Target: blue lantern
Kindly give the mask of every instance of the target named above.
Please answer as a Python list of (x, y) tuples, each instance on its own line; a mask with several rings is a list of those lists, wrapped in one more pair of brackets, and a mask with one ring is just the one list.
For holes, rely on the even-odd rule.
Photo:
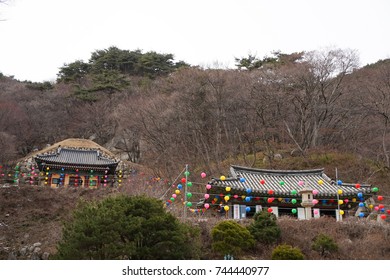
[(342, 185), (342, 181), (340, 180), (338, 180), (337, 183), (337, 185)]
[(249, 196), (248, 195), (245, 199), (246, 202), (250, 202), (251, 201), (251, 197)]
[(362, 202), (360, 202), (359, 205), (359, 207), (364, 207), (364, 203)]
[(363, 193), (360, 192), (356, 195), (360, 198), (364, 197), (363, 196)]
[(183, 184), (178, 184), (177, 187), (180, 191), (181, 190), (183, 186), (181, 185)]
[(360, 214), (359, 212), (359, 217), (361, 217), (361, 218), (365, 216), (363, 212), (361, 212)]
[(246, 212), (250, 212), (251, 208), (249, 206), (247, 207), (246, 208)]
[(247, 189), (246, 190), (247, 194), (249, 194), (253, 191), (249, 188)]
[(240, 182), (243, 183), (247, 180), (244, 178), (240, 178)]

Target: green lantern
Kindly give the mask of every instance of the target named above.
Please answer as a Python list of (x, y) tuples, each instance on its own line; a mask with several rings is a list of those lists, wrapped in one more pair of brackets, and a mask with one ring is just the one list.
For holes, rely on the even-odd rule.
[(187, 186), (190, 187), (192, 186), (192, 182), (187, 182)]
[(192, 205), (192, 203), (191, 202), (187, 202), (186, 205), (187, 207), (191, 207)]
[(188, 177), (190, 174), (190, 172), (189, 171), (186, 171), (185, 170), (184, 175)]

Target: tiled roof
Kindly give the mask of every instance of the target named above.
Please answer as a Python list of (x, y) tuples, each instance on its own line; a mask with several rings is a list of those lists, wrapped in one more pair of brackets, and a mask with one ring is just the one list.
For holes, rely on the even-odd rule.
[[(291, 196), (291, 192), (295, 189), (298, 193), (297, 196), (299, 196), (299, 190), (306, 188), (312, 189), (318, 191), (318, 197), (323, 197), (336, 196), (340, 188), (343, 192), (342, 196), (355, 195), (360, 192), (367, 194), (371, 192), (371, 185), (364, 184), (360, 184), (360, 188), (356, 188), (356, 184), (347, 183), (343, 183), (340, 185), (325, 174), (323, 169), (303, 170), (276, 170), (258, 169), (236, 166), (232, 165), (230, 169), (230, 177), (224, 180), (218, 179), (213, 179), (211, 184), (215, 186), (225, 187), (230, 186), (233, 190), (238, 191), (246, 192), (247, 189), (251, 189), (251, 192), (257, 194), (267, 194), (269, 190), (273, 191), (274, 195), (285, 196)], [(239, 180), (244, 177), (244, 180)]]
[(64, 164), (86, 165), (91, 166), (97, 165), (99, 166), (117, 164), (118, 161), (103, 156), (100, 151), (96, 150), (87, 150), (64, 148), (59, 148), (56, 152), (48, 154), (41, 154), (36, 156), (35, 158), (46, 163)]

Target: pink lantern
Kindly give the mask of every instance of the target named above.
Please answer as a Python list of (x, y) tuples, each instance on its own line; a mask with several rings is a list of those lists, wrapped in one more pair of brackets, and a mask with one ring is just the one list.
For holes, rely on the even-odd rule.
[(375, 206), (374, 209), (375, 211), (379, 211), (379, 207), (377, 206)]
[(207, 176), (205, 172), (202, 172), (201, 174), (201, 178), (205, 178)]
[(299, 186), (303, 186), (304, 185), (304, 181), (299, 181), (298, 184)]
[(204, 207), (207, 209), (209, 209), (210, 205), (207, 203), (203, 205), (205, 206)]
[(176, 194), (172, 194), (172, 197), (175, 198), (178, 196)]
[(211, 189), (211, 185), (209, 184), (207, 184), (206, 187), (206, 189), (210, 190)]
[(236, 194), (232, 196), (236, 199), (238, 198), (238, 195)]
[(206, 200), (207, 199), (209, 198), (209, 194), (206, 193), (204, 196)]
[(344, 202), (347, 203), (350, 201), (348, 199), (344, 199)]
[(313, 195), (317, 195), (318, 194), (318, 190), (314, 190), (312, 191)]
[(317, 209), (312, 212), (316, 215), (318, 215), (319, 211)]
[(317, 199), (313, 199), (312, 202), (314, 205), (318, 204), (319, 201)]

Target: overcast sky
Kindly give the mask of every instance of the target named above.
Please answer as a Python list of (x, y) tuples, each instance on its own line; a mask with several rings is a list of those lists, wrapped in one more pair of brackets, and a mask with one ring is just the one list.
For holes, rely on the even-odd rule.
[(218, 65), (234, 68), (234, 57), (243, 57), (251, 54), (261, 58), (275, 50), (279, 50), (285, 53), (316, 50), (332, 47), (354, 49), (358, 51), (362, 66), (366, 64), (390, 57), (390, 0), (103, 0), (9, 0), (8, 5), (0, 5), (0, 72), (7, 76), (14, 75), (16, 79), (41, 82), (55, 80), (60, 66), (79, 60), (88, 61), (92, 52), (114, 46), (124, 50), (155, 51), (161, 53), (171, 53), (177, 61), (182, 60), (193, 65), (210, 66)]

